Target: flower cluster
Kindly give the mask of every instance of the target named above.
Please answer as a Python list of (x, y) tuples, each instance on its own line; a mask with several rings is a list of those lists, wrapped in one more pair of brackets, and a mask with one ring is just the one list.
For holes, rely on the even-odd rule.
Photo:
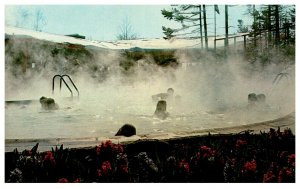
[(152, 147), (154, 143), (148, 143), (144, 141), (128, 145), (115, 144), (110, 141), (104, 141), (94, 148), (84, 149), (63, 149), (63, 146), (41, 153), (37, 152), (37, 148), (38, 144), (30, 150), (25, 150), (20, 153), (16, 150), (10, 153), (6, 153), (5, 163), (6, 167), (5, 174), (6, 182), (57, 182), (62, 183), (73, 182), (77, 183), (82, 182), (291, 182), (295, 182), (295, 137), (288, 128), (283, 131), (271, 129), (269, 133), (251, 134), (248, 131), (243, 134), (215, 136), (210, 135), (187, 139), (170, 140), (167, 142), (162, 142), (154, 148)]
[(106, 155), (115, 155), (119, 153), (123, 153), (124, 151), (123, 146), (119, 144), (115, 144), (113, 143), (109, 140), (102, 142), (101, 144), (96, 147), (96, 152), (98, 156), (105, 154)]
[(249, 171), (254, 172), (256, 171), (257, 165), (255, 160), (251, 160), (253, 161), (249, 162), (250, 161), (246, 162), (246, 164), (244, 166), (245, 171)]
[(45, 164), (47, 163), (51, 165), (53, 167), (57, 166), (56, 165), (56, 162), (52, 152), (49, 151), (45, 153), (47, 154), (44, 156), (44, 160), (43, 160)]
[(179, 168), (183, 170), (187, 173), (191, 172), (190, 171), (190, 167), (189, 164), (186, 160), (182, 159), (179, 163)]
[(284, 152), (281, 152), (278, 158), (278, 163), (276, 162), (272, 162), (269, 167), (267, 171), (264, 175), (263, 182), (295, 182), (295, 154), (288, 154), (288, 152), (286, 151), (282, 151)]
[(238, 139), (236, 142), (236, 148), (239, 149), (244, 147), (247, 146), (247, 141), (242, 139)]

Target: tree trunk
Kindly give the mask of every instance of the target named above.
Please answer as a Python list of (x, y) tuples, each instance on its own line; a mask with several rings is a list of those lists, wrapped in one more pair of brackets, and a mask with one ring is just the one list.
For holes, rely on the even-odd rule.
[(271, 5), (268, 5), (268, 24), (267, 22), (268, 26), (268, 45), (270, 46), (272, 38), (271, 32), (272, 28), (271, 23)]
[(255, 5), (253, 5), (253, 15), (254, 23), (253, 21), (254, 25), (254, 29), (253, 27), (254, 31), (254, 46), (256, 46), (256, 38), (257, 28), (256, 23), (257, 25), (256, 20), (256, 14)]
[(228, 5), (225, 5), (225, 48), (228, 48), (228, 43), (229, 45), (228, 38)]
[(201, 49), (203, 49), (203, 40), (202, 25), (202, 17), (201, 4), (199, 7), (199, 14), (200, 28), (200, 33), (201, 45)]
[(275, 5), (275, 44), (278, 45), (279, 45), (280, 40), (280, 36), (279, 23), (279, 5)]
[(206, 9), (204, 4), (203, 7), (203, 12), (204, 22), (204, 26), (205, 40), (205, 47), (207, 51), (208, 49), (208, 44), (207, 29), (206, 14)]

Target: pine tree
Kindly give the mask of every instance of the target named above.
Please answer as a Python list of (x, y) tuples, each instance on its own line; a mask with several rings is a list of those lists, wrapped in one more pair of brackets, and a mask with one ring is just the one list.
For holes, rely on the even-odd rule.
[(169, 11), (165, 9), (164, 8), (161, 12), (164, 17), (170, 20), (172, 20), (181, 23), (181, 28), (174, 29), (165, 27), (164, 25), (162, 28), (163, 32), (165, 35), (164, 39), (168, 39), (179, 36), (186, 37), (197, 37), (201, 39), (201, 47), (203, 47), (202, 30), (203, 26), (202, 25), (202, 17), (204, 25), (205, 45), (208, 49), (207, 29), (206, 16), (206, 12), (205, 5), (201, 6), (202, 5), (173, 5), (171, 10)]

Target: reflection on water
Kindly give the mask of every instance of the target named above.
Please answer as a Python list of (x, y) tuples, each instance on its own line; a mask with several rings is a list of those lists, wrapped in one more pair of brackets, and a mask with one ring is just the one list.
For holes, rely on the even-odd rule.
[[(153, 117), (153, 113), (155, 109), (155, 104), (150, 100), (142, 100), (134, 96), (124, 99), (120, 98), (110, 99), (106, 99), (105, 102), (95, 98), (90, 98), (83, 100), (64, 101), (58, 100), (61, 109), (54, 111), (43, 111), (39, 103), (35, 103), (25, 106), (10, 105), (5, 107), (5, 139), (64, 138), (102, 137), (109, 137), (113, 136), (123, 124), (128, 123), (132, 124), (136, 127), (138, 135), (161, 133), (169, 133), (197, 131), (210, 128), (235, 126), (245, 124), (274, 119), (280, 116), (279, 112), (274, 111), (257, 112), (252, 116), (249, 110), (237, 108), (227, 112), (209, 112), (198, 108), (185, 109), (172, 104), (168, 106), (168, 111), (171, 116), (164, 120)], [(114, 106), (107, 104), (117, 104)]]

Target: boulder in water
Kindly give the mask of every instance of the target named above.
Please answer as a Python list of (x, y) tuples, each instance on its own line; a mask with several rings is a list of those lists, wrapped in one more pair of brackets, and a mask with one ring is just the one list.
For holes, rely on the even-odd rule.
[(118, 131), (115, 136), (124, 136), (129, 137), (135, 135), (136, 135), (136, 129), (133, 125), (129, 124), (126, 124), (122, 126)]

